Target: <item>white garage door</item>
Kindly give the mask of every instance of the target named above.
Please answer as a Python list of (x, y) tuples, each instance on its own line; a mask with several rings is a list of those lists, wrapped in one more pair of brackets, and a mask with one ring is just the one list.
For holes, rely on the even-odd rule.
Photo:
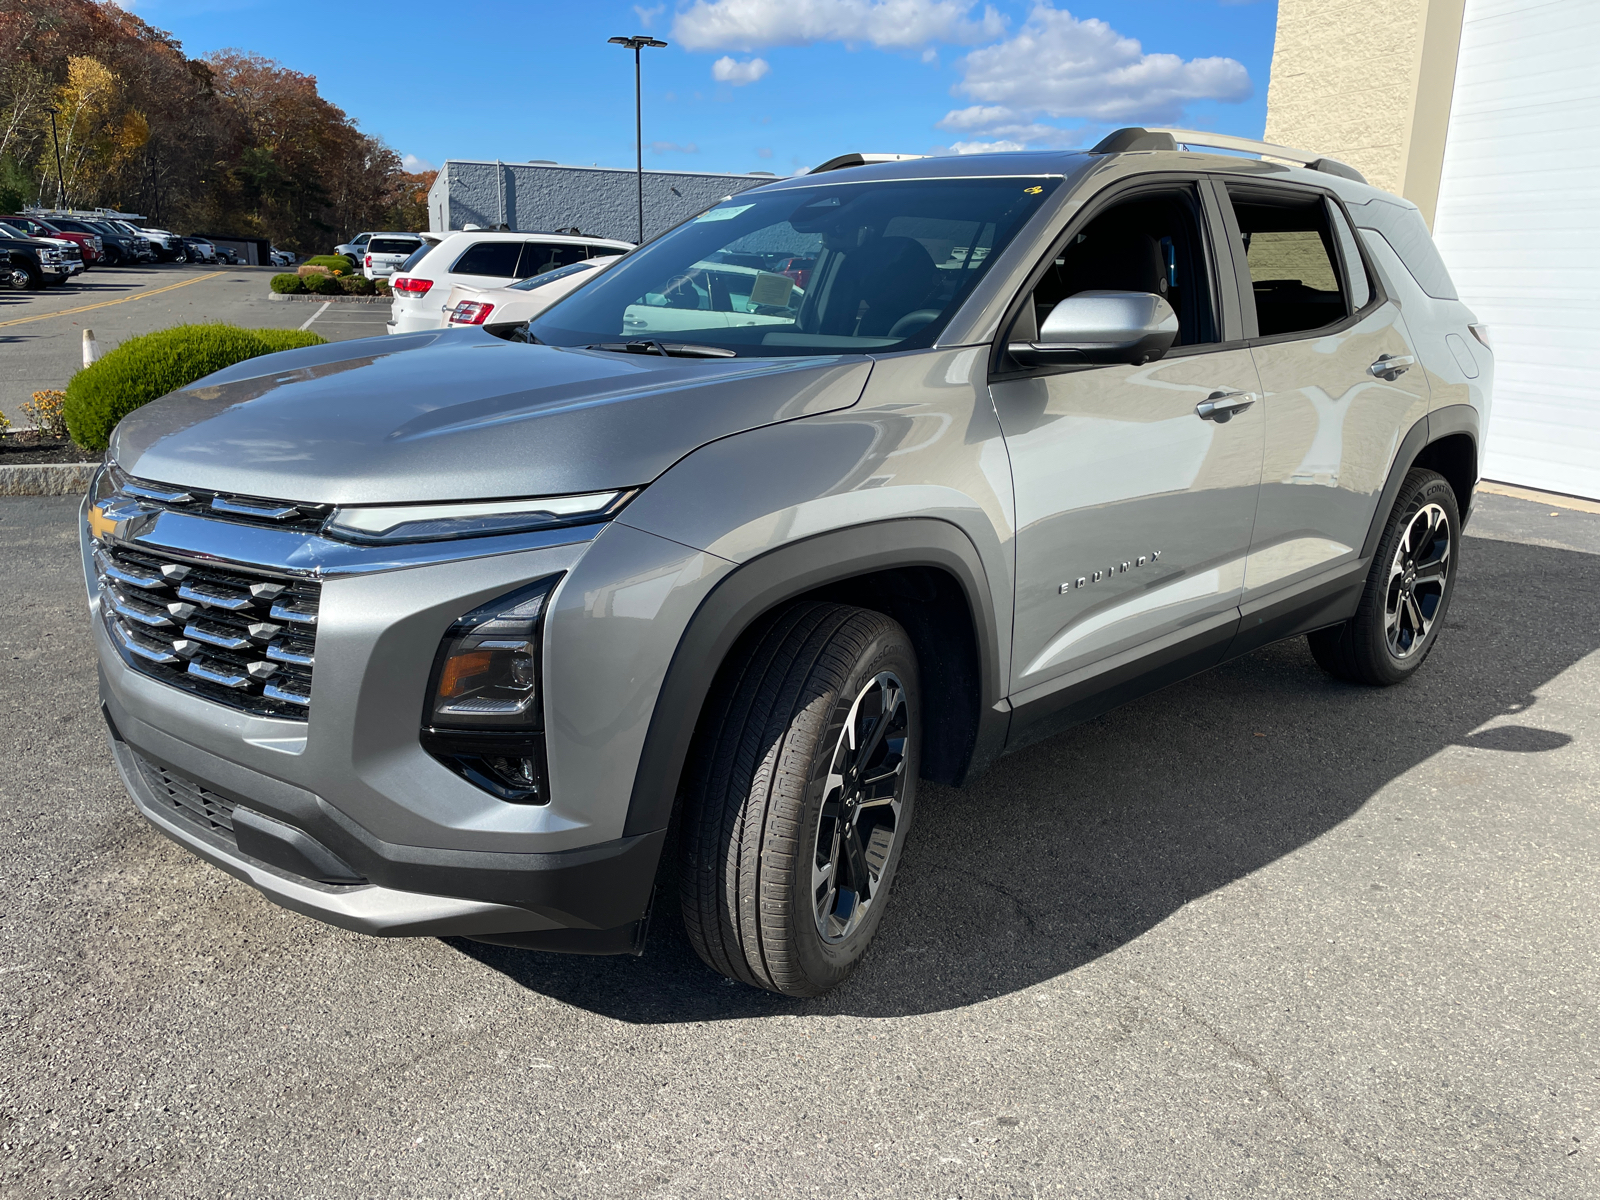
[(1436, 240), (1464, 301), (1490, 326), (1495, 345), (1496, 381), (1483, 475), (1487, 478), (1589, 497), (1600, 497), (1600, 5), (1591, 0), (1467, 0), (1435, 227)]

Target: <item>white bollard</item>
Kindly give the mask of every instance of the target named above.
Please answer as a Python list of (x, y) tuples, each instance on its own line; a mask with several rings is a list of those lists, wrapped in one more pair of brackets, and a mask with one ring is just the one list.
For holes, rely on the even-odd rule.
[(82, 342), (82, 362), (84, 367), (88, 367), (96, 361), (99, 356), (97, 343), (92, 329), (84, 328)]

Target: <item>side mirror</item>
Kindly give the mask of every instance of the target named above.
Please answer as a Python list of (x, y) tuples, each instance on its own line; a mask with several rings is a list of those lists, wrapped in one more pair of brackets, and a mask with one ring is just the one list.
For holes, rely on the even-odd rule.
[(1007, 347), (1011, 356), (1025, 366), (1078, 362), (1140, 364), (1161, 358), (1174, 342), (1180, 329), (1176, 313), (1165, 299), (1153, 293), (1095, 290), (1080, 292), (1059, 302), (1041, 325), (1037, 342), (1013, 342)]

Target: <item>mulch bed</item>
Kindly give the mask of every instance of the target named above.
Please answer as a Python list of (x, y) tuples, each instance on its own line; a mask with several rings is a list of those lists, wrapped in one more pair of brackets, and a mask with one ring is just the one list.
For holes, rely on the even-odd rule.
[(76, 463), (97, 461), (101, 456), (76, 446), (69, 441), (52, 441), (36, 438), (28, 434), (10, 433), (0, 437), (0, 466), (15, 466), (55, 463)]

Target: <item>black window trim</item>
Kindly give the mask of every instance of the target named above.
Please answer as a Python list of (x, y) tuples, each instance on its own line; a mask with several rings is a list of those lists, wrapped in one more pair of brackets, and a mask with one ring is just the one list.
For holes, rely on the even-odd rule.
[[(1264, 346), (1336, 335), (1347, 331), (1364, 320), (1389, 300), (1380, 274), (1375, 270), (1355, 224), (1341, 198), (1334, 192), (1298, 182), (1247, 180), (1225, 175), (1213, 175), (1212, 181), (1228, 235), (1228, 245), (1234, 261), (1239, 303), (1245, 329), (1244, 346)], [(1371, 291), (1367, 304), (1336, 322), (1316, 328), (1266, 336), (1260, 336), (1249, 269), (1242, 250), (1242, 235), (1229, 200), (1234, 193), (1248, 196), (1253, 193), (1268, 201), (1290, 195), (1303, 199), (1319, 198), (1346, 222), (1368, 278)], [(1347, 304), (1350, 296), (1348, 266), (1344, 261), (1342, 240), (1335, 236), (1336, 259), (1334, 263)]]
[(1193, 188), (1200, 205), (1199, 222), (1203, 254), (1209, 268), (1212, 308), (1220, 328), (1221, 340), (1171, 349), (1162, 360), (1237, 348), (1245, 343), (1232, 336), (1241, 332), (1237, 324), (1237, 296), (1230, 305), (1220, 271), (1214, 200), (1207, 195), (1206, 178), (1202, 173), (1160, 172), (1133, 176), (1116, 181), (1083, 200), (1058, 234), (1053, 237), (1004, 311), (991, 347), (988, 375), (990, 381), (1058, 375), (1105, 368), (1116, 364), (1078, 363), (1047, 364), (1025, 367), (1008, 363), (1006, 348), (1024, 302), (1028, 302), (1049, 267), (1082, 228), (1112, 206), (1143, 192), (1168, 192), (1181, 188)]

